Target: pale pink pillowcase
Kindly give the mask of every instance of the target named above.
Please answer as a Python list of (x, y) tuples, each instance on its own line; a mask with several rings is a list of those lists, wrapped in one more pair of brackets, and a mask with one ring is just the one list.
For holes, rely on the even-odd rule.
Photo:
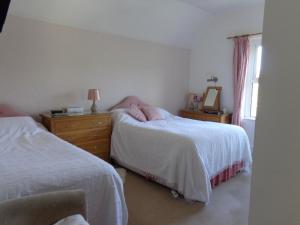
[(148, 121), (158, 120), (162, 120), (163, 118), (158, 109), (154, 107), (150, 106), (145, 106), (147, 107), (142, 107), (141, 109), (142, 111), (145, 115)]
[(0, 117), (13, 117), (24, 116), (28, 116), (28, 115), (24, 113), (18, 112), (12, 107), (8, 105), (4, 104), (0, 104)]
[(143, 112), (139, 109), (137, 105), (132, 105), (127, 109), (127, 113), (131, 116), (137, 120), (142, 122), (146, 122), (147, 120), (147, 119)]
[(139, 107), (142, 107), (147, 106), (149, 105), (145, 103), (138, 98), (139, 97), (133, 96), (129, 96), (125, 98), (120, 102), (111, 108), (110, 109), (110, 110), (122, 108), (128, 108), (133, 105), (135, 105)]

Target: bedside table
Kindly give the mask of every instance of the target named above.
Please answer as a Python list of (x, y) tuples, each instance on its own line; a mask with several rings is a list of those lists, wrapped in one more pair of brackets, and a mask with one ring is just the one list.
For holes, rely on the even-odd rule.
[(89, 152), (99, 157), (108, 162), (110, 161), (110, 147), (112, 128), (112, 118), (110, 113), (96, 113), (94, 114), (88, 113), (81, 115), (71, 115), (53, 116), (49, 114), (41, 114), (42, 124), (51, 132), (60, 138)]
[(181, 110), (179, 114), (180, 117), (188, 118), (197, 120), (208, 121), (223, 123), (230, 124), (231, 122), (231, 114), (220, 114), (222, 115), (210, 114), (206, 113), (199, 111), (201, 112), (197, 112), (186, 110)]

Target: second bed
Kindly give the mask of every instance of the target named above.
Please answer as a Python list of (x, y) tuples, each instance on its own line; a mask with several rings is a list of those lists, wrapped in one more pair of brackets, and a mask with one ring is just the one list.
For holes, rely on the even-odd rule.
[(186, 119), (175, 116), (162, 109), (159, 110), (164, 119), (160, 120), (144, 122), (139, 122), (126, 113), (124, 109), (113, 110), (114, 126), (112, 137), (112, 142), (111, 157), (121, 165), (142, 175), (177, 191), (187, 199), (208, 203), (214, 183), (221, 179), (225, 180), (241, 170), (248, 170), (252, 160), (249, 142), (247, 135), (243, 129), (237, 126), (232, 125)]

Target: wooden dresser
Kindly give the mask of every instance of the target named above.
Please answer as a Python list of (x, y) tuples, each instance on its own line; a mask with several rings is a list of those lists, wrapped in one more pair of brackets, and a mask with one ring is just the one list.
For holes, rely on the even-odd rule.
[(110, 147), (112, 127), (112, 119), (110, 113), (97, 113), (93, 114), (89, 114), (70, 116), (52, 116), (49, 114), (41, 114), (42, 123), (48, 130), (60, 138), (85, 150), (109, 162), (110, 160)]
[(179, 116), (186, 118), (195, 119), (195, 120), (210, 121), (229, 124), (231, 123), (231, 114), (222, 114), (218, 115), (214, 114), (210, 114), (202, 112), (197, 112), (186, 110), (181, 110), (179, 114)]

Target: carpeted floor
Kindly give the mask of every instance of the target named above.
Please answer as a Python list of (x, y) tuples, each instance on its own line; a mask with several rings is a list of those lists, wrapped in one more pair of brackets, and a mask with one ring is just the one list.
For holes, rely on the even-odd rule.
[(127, 172), (125, 186), (125, 193), (129, 214), (129, 221), (128, 225), (247, 225), (249, 205), (250, 187), (250, 175), (243, 173), (214, 189), (210, 203), (205, 206), (201, 203), (197, 202), (188, 202), (182, 199), (176, 199), (172, 197), (169, 189), (157, 184), (146, 180), (142, 177), (128, 171)]

